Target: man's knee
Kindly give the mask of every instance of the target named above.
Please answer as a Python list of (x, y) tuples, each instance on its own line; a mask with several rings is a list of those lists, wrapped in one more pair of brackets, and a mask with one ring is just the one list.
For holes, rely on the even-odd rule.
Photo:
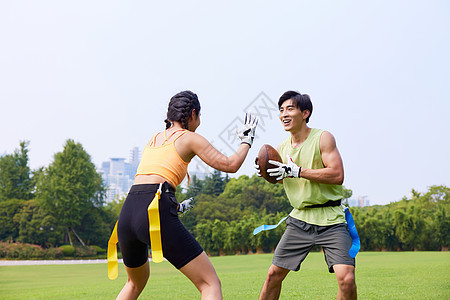
[(347, 272), (343, 274), (338, 279), (338, 283), (341, 290), (346, 291), (352, 291), (356, 289), (355, 275), (354, 272)]
[(354, 266), (346, 265), (335, 265), (334, 268), (335, 273), (340, 287), (349, 288), (355, 287), (356, 286), (355, 279), (355, 270)]
[(343, 284), (344, 286), (352, 288), (356, 286), (355, 279), (355, 275), (352, 273), (346, 275), (343, 280)]
[(267, 276), (267, 281), (270, 283), (274, 284), (281, 283), (284, 279), (289, 271), (289, 270), (278, 267), (274, 265), (272, 265), (269, 269)]

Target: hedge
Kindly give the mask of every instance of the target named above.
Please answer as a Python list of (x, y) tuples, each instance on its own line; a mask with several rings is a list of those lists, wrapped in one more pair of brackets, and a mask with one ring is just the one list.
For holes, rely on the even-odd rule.
[(0, 242), (0, 258), (13, 259), (57, 259), (63, 257), (63, 253), (61, 249), (57, 248), (51, 248), (45, 249), (38, 245), (35, 245), (23, 243), (14, 243)]

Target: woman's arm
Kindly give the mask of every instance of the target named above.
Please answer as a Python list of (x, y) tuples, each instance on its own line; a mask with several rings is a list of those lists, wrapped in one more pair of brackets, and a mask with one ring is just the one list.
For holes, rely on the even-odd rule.
[(177, 151), (184, 160), (189, 161), (196, 155), (207, 164), (217, 170), (229, 173), (235, 173), (241, 166), (246, 157), (251, 146), (255, 135), (255, 131), (259, 120), (253, 114), (245, 113), (243, 128), (237, 132), (237, 136), (242, 142), (236, 153), (228, 157), (223, 154), (212, 146), (204, 137), (194, 132), (189, 132), (176, 141), (175, 144)]
[(187, 134), (183, 141), (191, 150), (193, 154), (192, 156), (197, 155), (200, 159), (213, 168), (225, 172), (230, 173), (234, 173), (238, 171), (246, 157), (250, 148), (249, 144), (245, 143), (242, 143), (234, 154), (228, 157), (223, 154), (211, 145), (207, 139), (200, 135), (194, 132)]

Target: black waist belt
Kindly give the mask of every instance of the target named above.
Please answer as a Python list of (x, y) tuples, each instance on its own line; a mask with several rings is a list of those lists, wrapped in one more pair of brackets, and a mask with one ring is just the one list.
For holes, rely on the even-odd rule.
[(309, 206), (304, 207), (307, 208), (312, 208), (325, 207), (340, 206), (341, 204), (341, 200), (337, 200), (333, 201), (334, 200), (329, 200), (328, 202), (321, 204), (317, 204)]

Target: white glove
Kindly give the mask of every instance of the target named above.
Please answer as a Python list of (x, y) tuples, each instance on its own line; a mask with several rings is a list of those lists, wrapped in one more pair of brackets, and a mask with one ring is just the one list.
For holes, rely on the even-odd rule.
[(245, 114), (244, 122), (242, 130), (240, 130), (236, 129), (237, 134), (242, 143), (247, 143), (251, 148), (255, 134), (256, 127), (258, 123), (258, 120), (256, 116), (249, 113)]
[(256, 170), (256, 174), (258, 177), (262, 177), (261, 173), (260, 172), (260, 167), (258, 163), (258, 157), (256, 157), (254, 167)]
[(269, 163), (279, 166), (276, 168), (268, 169), (269, 176), (280, 176), (275, 179), (280, 180), (287, 177), (292, 178), (299, 178), (300, 176), (301, 167), (297, 166), (289, 155), (287, 155), (287, 164), (284, 164), (277, 161), (269, 160)]
[(188, 199), (183, 201), (184, 202), (179, 203), (178, 212), (184, 214), (192, 208), (194, 206), (190, 203), (194, 200), (192, 197)]

